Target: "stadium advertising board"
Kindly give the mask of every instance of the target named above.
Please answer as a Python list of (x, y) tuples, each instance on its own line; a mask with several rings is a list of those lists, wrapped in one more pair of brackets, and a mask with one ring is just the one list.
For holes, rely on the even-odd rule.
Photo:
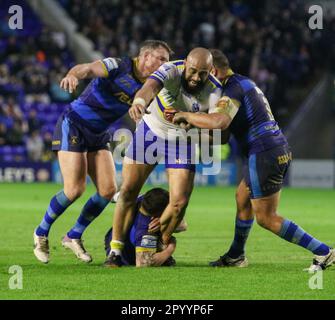
[(291, 187), (302, 187), (325, 188), (334, 188), (335, 182), (334, 176), (335, 168), (335, 161), (329, 160), (294, 160), (291, 165), (290, 172), (289, 183)]
[(23, 182), (27, 183), (40, 182), (47, 182), (51, 181), (51, 163), (31, 162), (4, 162), (0, 164), (0, 182), (9, 183)]

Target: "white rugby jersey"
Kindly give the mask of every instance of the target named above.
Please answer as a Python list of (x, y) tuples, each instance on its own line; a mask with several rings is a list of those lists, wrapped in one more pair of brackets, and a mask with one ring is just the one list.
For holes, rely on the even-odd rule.
[[(181, 137), (186, 136), (184, 130), (180, 130), (180, 127), (166, 120), (164, 116), (164, 110), (174, 109), (181, 111), (196, 112), (213, 113), (216, 107), (218, 101), (222, 95), (222, 87), (219, 81), (213, 75), (209, 75), (204, 87), (199, 93), (192, 95), (186, 92), (182, 86), (181, 80), (182, 74), (185, 68), (183, 59), (171, 62), (168, 62), (164, 64), (149, 77), (150, 78), (160, 82), (163, 86), (163, 88), (150, 104), (148, 108), (151, 114), (145, 114), (143, 118), (151, 130), (158, 136), (165, 139), (169, 138), (173, 139), (177, 136)], [(176, 134), (171, 134), (171, 130), (168, 137), (168, 129), (179, 130)]]

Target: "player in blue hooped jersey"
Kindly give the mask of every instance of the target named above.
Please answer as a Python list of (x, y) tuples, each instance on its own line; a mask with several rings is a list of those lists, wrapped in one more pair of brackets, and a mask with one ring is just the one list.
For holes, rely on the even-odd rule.
[(93, 261), (91, 255), (85, 250), (81, 238), (83, 233), (90, 223), (102, 212), (116, 192), (115, 169), (112, 155), (108, 147), (110, 137), (107, 130), (112, 123), (127, 113), (131, 105), (136, 92), (140, 89), (148, 76), (164, 63), (168, 61), (172, 52), (170, 48), (165, 42), (157, 40), (147, 40), (141, 45), (139, 55), (135, 58), (126, 57), (120, 58), (108, 58), (90, 63), (76, 65), (72, 68), (61, 82), (60, 86), (71, 93), (75, 91), (80, 80), (94, 78), (79, 97), (71, 103), (58, 120), (54, 133), (52, 148), (57, 154), (64, 183), (64, 188), (51, 199), (49, 206), (40, 224), (34, 231), (34, 254), (39, 261), (45, 263), (49, 262), (49, 249), (48, 236), (50, 228), (55, 221), (85, 190), (87, 174), (90, 176), (96, 187), (97, 191), (85, 204), (77, 221), (70, 231), (63, 237), (62, 242), (63, 246), (72, 250), (79, 259), (85, 262)]
[(176, 114), (173, 120), (175, 123), (186, 122), (199, 128), (214, 129), (229, 129), (239, 144), (246, 160), (242, 180), (237, 189), (236, 197), (237, 211), (234, 239), (229, 250), (216, 261), (211, 262), (211, 266), (231, 266), (246, 267), (248, 263), (245, 253), (245, 246), (255, 215), (259, 225), (286, 240), (307, 249), (315, 255), (313, 262), (308, 270), (312, 272), (326, 268), (335, 263), (335, 250), (313, 237), (293, 222), (280, 216), (277, 212), (283, 182), (292, 158), (291, 152), (286, 139), (273, 116), (268, 102), (263, 93), (251, 79), (235, 73), (230, 69), (228, 59), (220, 50), (212, 50), (215, 76), (223, 82), (223, 96), (217, 105), (216, 112), (211, 114), (199, 114), (180, 112)]

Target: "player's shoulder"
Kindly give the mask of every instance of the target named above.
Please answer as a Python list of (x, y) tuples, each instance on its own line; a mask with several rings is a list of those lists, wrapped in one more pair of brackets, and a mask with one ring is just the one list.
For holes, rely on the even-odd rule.
[(132, 68), (132, 59), (128, 57), (106, 57), (101, 60), (101, 61), (105, 67), (108, 73), (113, 72), (113, 75), (119, 74), (123, 72), (128, 72), (133, 69)]
[(218, 89), (222, 90), (222, 86), (221, 82), (213, 75), (211, 73), (208, 77), (208, 82), (210, 86), (211, 86), (213, 90)]
[(184, 60), (175, 60), (173, 61), (169, 61), (163, 64), (161, 67), (165, 72), (175, 71), (176, 70), (180, 70), (182, 72), (184, 69)]
[(243, 93), (245, 93), (251, 89), (256, 87), (256, 85), (254, 81), (246, 76), (239, 74), (236, 73), (231, 76), (230, 76), (228, 80), (224, 86), (224, 89), (230, 88), (234, 88), (239, 89), (243, 91)]

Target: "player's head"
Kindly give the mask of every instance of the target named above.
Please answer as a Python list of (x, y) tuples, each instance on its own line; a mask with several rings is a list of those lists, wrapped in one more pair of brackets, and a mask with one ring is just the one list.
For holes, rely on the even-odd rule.
[(216, 78), (222, 82), (226, 76), (227, 72), (230, 67), (229, 61), (225, 54), (220, 50), (218, 49), (210, 49), (210, 51), (213, 57), (213, 68), (211, 72)]
[(159, 40), (145, 40), (140, 47), (139, 58), (140, 64), (143, 68), (146, 74), (145, 76), (148, 76), (160, 67), (164, 63), (168, 61), (173, 52), (172, 50), (166, 42)]
[(160, 188), (153, 188), (144, 194), (141, 206), (147, 214), (154, 217), (158, 217), (162, 214), (169, 202), (169, 193), (167, 190)]
[(182, 80), (182, 84), (184, 88), (187, 92), (191, 94), (195, 94), (199, 92), (204, 86), (213, 67), (213, 59), (210, 51), (204, 48), (199, 47), (192, 50), (188, 55), (185, 61), (185, 69), (183, 73)]

